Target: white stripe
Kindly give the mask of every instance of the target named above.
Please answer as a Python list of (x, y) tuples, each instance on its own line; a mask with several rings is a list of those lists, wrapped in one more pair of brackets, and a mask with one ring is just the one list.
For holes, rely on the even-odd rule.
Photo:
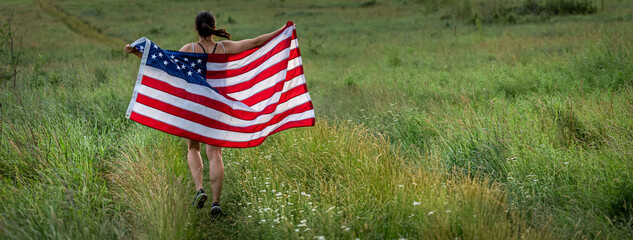
[[(239, 92), (229, 93), (227, 95), (239, 101), (242, 101), (251, 97), (257, 94), (262, 91), (274, 86), (280, 82), (286, 81), (286, 75), (284, 72), (283, 76), (272, 77), (265, 80), (252, 86), (252, 87)], [(286, 82), (282, 88), (284, 92), (289, 89), (295, 86), (297, 79), (301, 76), (297, 76), (292, 79)], [(305, 80), (303, 77), (304, 82), (305, 84)]]
[(301, 113), (293, 114), (289, 115), (281, 121), (275, 124), (271, 125), (260, 131), (253, 133), (245, 133), (229, 131), (211, 128), (170, 114), (152, 108), (139, 103), (134, 106), (134, 112), (139, 114), (178, 128), (210, 138), (226, 141), (237, 142), (245, 142), (261, 138), (261, 137), (268, 136), (272, 131), (289, 122), (297, 121), (314, 118), (314, 112), (312, 109)]
[(243, 120), (225, 113), (191, 101), (145, 86), (141, 86), (138, 92), (149, 97), (174, 106), (183, 109), (190, 111), (235, 127), (245, 127), (265, 123), (271, 120), (277, 114), (282, 113), (295, 107), (310, 101), (308, 93), (304, 93), (278, 105), (275, 111), (271, 113), (258, 116), (252, 120)]
[(290, 49), (292, 50), (296, 48), (298, 48), (298, 39), (293, 39), (291, 42), (291, 44)]
[(227, 95), (239, 101), (241, 101), (250, 97), (267, 88), (263, 88), (271, 83), (275, 83), (286, 80), (287, 71), (283, 70), (272, 76), (244, 90), (237, 92), (226, 92)]
[[(138, 89), (141, 84), (143, 74), (145, 69), (149, 51), (143, 51), (143, 55), (142, 56), (136, 81), (131, 100), (126, 111), (126, 118), (130, 119), (129, 118), (130, 116), (135, 103), (136, 103), (136, 99), (138, 91)], [(145, 42), (145, 49), (149, 49), (151, 45), (151, 41), (149, 41), (146, 37), (142, 37), (131, 44), (131, 46)]]
[[(257, 104), (250, 107), (243, 103), (238, 101), (233, 101), (226, 98), (213, 90), (213, 89), (196, 84), (191, 84), (180, 78), (169, 75), (161, 69), (154, 68), (150, 66), (146, 66), (144, 75), (156, 79), (161, 79), (160, 81), (164, 82), (174, 87), (182, 89), (192, 94), (201, 95), (220, 102), (224, 103), (234, 110), (238, 110), (250, 112), (260, 112), (267, 106), (278, 102), (281, 94), (290, 89), (284, 87), (284, 91), (275, 93), (273, 96)], [(302, 73), (301, 77), (301, 82), (305, 83), (305, 79)], [(293, 82), (291, 83), (300, 85), (300, 82)]]
[[(258, 103), (251, 106), (252, 108), (259, 109), (263, 109), (267, 106), (275, 103), (279, 101), (281, 93), (277, 92), (279, 93), (275, 93), (272, 97), (259, 102)], [(295, 77), (299, 79), (297, 81), (292, 83), (294, 86), (298, 86), (305, 83), (306, 82), (303, 73), (302, 75)], [(286, 84), (284, 84), (284, 92), (289, 90), (293, 88), (290, 87), (286, 88)], [(309, 101), (310, 98), (308, 93), (307, 92), (301, 96), (305, 96)]]

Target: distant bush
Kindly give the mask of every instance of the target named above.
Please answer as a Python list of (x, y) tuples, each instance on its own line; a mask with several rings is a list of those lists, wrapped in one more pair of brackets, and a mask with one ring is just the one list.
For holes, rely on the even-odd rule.
[(592, 14), (597, 12), (597, 7), (592, 0), (525, 0), (523, 4), (515, 9), (517, 13), (525, 15), (541, 15), (543, 14), (552, 16), (556, 15), (579, 14)]
[(596, 13), (598, 9), (595, 0), (536, 0), (510, 1), (480, 1), (482, 2), (467, 0), (459, 0), (450, 4), (454, 7), (452, 12), (456, 18), (465, 19), (474, 23), (478, 19), (485, 23), (515, 23), (520, 21), (548, 19), (553, 16), (564, 15), (583, 15)]

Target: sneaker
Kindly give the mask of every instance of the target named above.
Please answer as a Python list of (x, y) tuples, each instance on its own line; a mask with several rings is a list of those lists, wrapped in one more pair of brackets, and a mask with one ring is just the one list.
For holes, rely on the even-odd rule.
[(197, 192), (197, 193), (194, 200), (192, 204), (192, 206), (196, 206), (199, 210), (200, 209), (204, 207), (204, 203), (207, 199), (208, 197), (207, 195), (202, 188)]
[(214, 202), (211, 209), (211, 213), (212, 217), (219, 218), (222, 214), (221, 208), (218, 202)]

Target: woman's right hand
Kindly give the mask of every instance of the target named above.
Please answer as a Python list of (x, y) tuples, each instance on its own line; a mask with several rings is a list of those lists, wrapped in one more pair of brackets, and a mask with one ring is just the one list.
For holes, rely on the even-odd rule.
[(134, 53), (137, 57), (142, 58), (142, 54), (139, 50), (134, 47), (132, 47), (128, 44), (126, 45), (124, 51), (125, 49), (126, 53)]
[(137, 51), (139, 50), (134, 47), (131, 47), (128, 43), (125, 47), (125, 51), (128, 53), (132, 53)]

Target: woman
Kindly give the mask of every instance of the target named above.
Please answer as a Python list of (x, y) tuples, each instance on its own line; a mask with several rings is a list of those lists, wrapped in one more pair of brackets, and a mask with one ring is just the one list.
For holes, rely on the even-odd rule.
[[(213, 36), (230, 39), (231, 35), (224, 29), (216, 29), (216, 21), (214, 15), (208, 11), (202, 11), (195, 17), (195, 29), (198, 33), (198, 42), (185, 44), (179, 51), (184, 52), (189, 52), (213, 54), (234, 54), (263, 45), (266, 42), (281, 31), (283, 27), (273, 32), (262, 35), (255, 38), (236, 41), (227, 40), (214, 42)], [(212, 198), (213, 203), (211, 211), (212, 215), (216, 217), (221, 215), (221, 209), (219, 205), (224, 173), (224, 168), (222, 158), (222, 151), (221, 147), (207, 145), (206, 148), (210, 169), (209, 174), (211, 182)], [(208, 197), (203, 188), (202, 180), (203, 168), (203, 164), (200, 152), (200, 142), (192, 140), (188, 140), (188, 163), (195, 186), (197, 192), (192, 205), (202, 209)], [(129, 46), (129, 44), (125, 46), (126, 53), (133, 53), (140, 58), (143, 55), (137, 49)]]

